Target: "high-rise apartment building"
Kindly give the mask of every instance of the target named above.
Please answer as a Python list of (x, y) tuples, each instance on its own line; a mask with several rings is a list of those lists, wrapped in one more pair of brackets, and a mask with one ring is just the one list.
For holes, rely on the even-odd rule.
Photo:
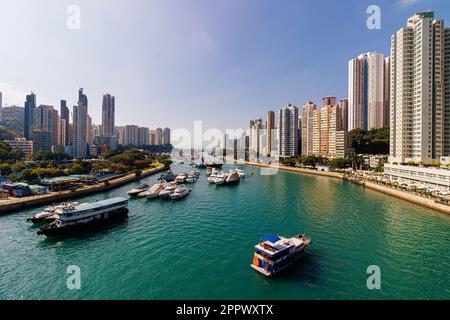
[(140, 146), (143, 145), (149, 145), (149, 128), (144, 127), (140, 127), (139, 129), (138, 127), (138, 144), (136, 144)]
[(138, 146), (139, 144), (139, 127), (136, 125), (126, 125), (125, 128), (124, 145), (131, 145)]
[(61, 120), (64, 120), (64, 129), (65, 127), (64, 137), (65, 141), (64, 141), (63, 145), (61, 140), (61, 145), (67, 146), (69, 145), (71, 141), (70, 124), (70, 111), (67, 105), (67, 101), (65, 100), (61, 100), (60, 103), (60, 116)]
[(257, 158), (261, 156), (265, 149), (263, 145), (262, 137), (264, 128), (264, 123), (262, 119), (263, 118), (258, 118), (255, 120), (250, 121), (250, 135), (249, 137), (250, 147), (249, 151)]
[(405, 163), (411, 161), (430, 164), (444, 156), (447, 150), (445, 134), (445, 128), (450, 119), (444, 116), (449, 112), (444, 108), (445, 100), (445, 94), (450, 82), (445, 83), (446, 78), (444, 73), (445, 59), (449, 54), (445, 36), (444, 21), (440, 19), (435, 19), (433, 11), (416, 14), (408, 19), (407, 26), (402, 28), (391, 37), (391, 65), (390, 130), (390, 162)]
[(163, 132), (162, 128), (157, 128), (155, 131), (155, 145), (162, 145), (163, 143)]
[(101, 136), (106, 137), (111, 137), (114, 135), (115, 119), (115, 97), (110, 95), (111, 94), (105, 94), (104, 96), (103, 94), (102, 109), (102, 123)]
[(313, 133), (314, 125), (313, 127), (314, 117), (314, 113), (317, 109), (317, 105), (310, 101), (302, 107), (302, 119), (301, 142), (302, 146), (301, 151), (301, 155), (305, 156), (313, 154)]
[(384, 82), (383, 80), (384, 86), (383, 93), (384, 99), (383, 97), (384, 103), (384, 118), (383, 122), (385, 127), (390, 125), (390, 83), (391, 85), (390, 76), (390, 57), (385, 57), (384, 60)]
[(348, 100), (346, 97), (345, 99), (341, 99), (339, 102), (339, 106), (341, 110), (342, 116), (342, 124), (341, 126), (343, 131), (348, 131)]
[(444, 115), (445, 119), (444, 124), (444, 155), (446, 156), (450, 155), (450, 27), (446, 27), (444, 31), (444, 105)]
[(364, 129), (368, 129), (381, 128), (387, 125), (385, 121), (387, 117), (385, 114), (385, 91), (389, 91), (388, 87), (388, 83), (385, 83), (385, 61), (383, 53), (369, 52), (360, 55), (356, 58), (349, 61), (348, 90), (348, 130), (352, 130), (357, 128)]
[(298, 155), (298, 111), (297, 107), (289, 104), (287, 106), (279, 111), (278, 128), (279, 156), (294, 156)]
[(154, 130), (149, 130), (149, 145), (156, 145), (156, 131)]
[(367, 54), (367, 82), (366, 86), (367, 88), (366, 92), (367, 96), (367, 130), (376, 129), (384, 127), (385, 114), (384, 93), (385, 88), (384, 81), (384, 68), (385, 64), (384, 55), (380, 53), (371, 53), (373, 52)]
[(275, 141), (274, 142), (275, 134), (275, 115), (274, 111), (268, 111), (267, 113), (266, 126), (266, 138), (265, 155), (271, 155)]
[(33, 120), (34, 110), (36, 107), (36, 96), (32, 91), (30, 94), (26, 96), (26, 99), (24, 107), (24, 137), (28, 140), (32, 140), (33, 132)]
[[(45, 147), (54, 151), (58, 150), (59, 142), (59, 116), (57, 110), (54, 109), (53, 106), (45, 105), (41, 105), (33, 110), (33, 130), (36, 129), (46, 132), (50, 135), (51, 139), (50, 148)], [(39, 144), (35, 144), (35, 149), (39, 149)]]
[(168, 127), (164, 128), (163, 133), (163, 144), (165, 144), (166, 145), (171, 143), (170, 136), (171, 132), (170, 134), (170, 128), (166, 128)]
[(74, 158), (86, 158), (87, 152), (87, 143), (88, 135), (87, 131), (88, 117), (88, 103), (87, 96), (83, 93), (83, 89), (81, 87), (79, 90), (79, 97), (78, 104), (73, 107), (73, 127), (72, 140), (73, 154)]

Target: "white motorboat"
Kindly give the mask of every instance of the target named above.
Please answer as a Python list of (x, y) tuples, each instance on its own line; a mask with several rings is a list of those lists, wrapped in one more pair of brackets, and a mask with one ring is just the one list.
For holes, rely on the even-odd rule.
[(143, 184), (139, 186), (128, 191), (128, 195), (132, 197), (134, 197), (143, 192), (149, 189), (151, 187), (147, 184)]
[(224, 173), (220, 173), (214, 180), (215, 185), (216, 184), (221, 185), (225, 183), (228, 176), (228, 175)]
[(230, 170), (230, 172), (227, 178), (226, 179), (226, 183), (229, 184), (234, 184), (239, 183), (240, 179), (240, 177), (237, 171), (238, 170)]
[(169, 196), (174, 193), (174, 192), (178, 185), (170, 183), (172, 184), (167, 185), (161, 192), (160, 190), (159, 197), (163, 199), (167, 199), (171, 197)]
[(145, 197), (148, 199), (152, 199), (158, 197), (160, 192), (167, 186), (167, 182), (161, 182), (153, 185), (152, 187), (145, 191), (139, 194), (138, 193), (138, 197)]
[(173, 193), (170, 196), (171, 199), (174, 200), (180, 199), (186, 196), (190, 193), (191, 190), (183, 186), (179, 186), (181, 187), (177, 187)]
[(27, 218), (27, 221), (30, 221), (34, 223), (37, 223), (45, 221), (49, 221), (53, 220), (58, 217), (57, 216), (57, 211), (58, 209), (62, 209), (66, 207), (74, 206), (78, 205), (78, 202), (71, 202), (67, 203), (61, 203), (60, 205), (48, 207), (41, 212), (38, 213), (29, 218)]
[(185, 173), (181, 173), (177, 175), (175, 179), (176, 182), (179, 183), (183, 183), (185, 182), (187, 178), (187, 174)]
[(236, 167), (236, 172), (237, 172), (240, 178), (244, 178), (245, 176), (245, 172), (242, 168), (238, 167), (237, 169)]

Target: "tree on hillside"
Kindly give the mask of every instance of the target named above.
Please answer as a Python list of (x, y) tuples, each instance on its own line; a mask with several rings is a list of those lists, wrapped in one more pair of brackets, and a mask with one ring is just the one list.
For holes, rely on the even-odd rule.
[(9, 129), (2, 125), (0, 125), (0, 141), (7, 140), (13, 140), (18, 137), (20, 136), (15, 132)]

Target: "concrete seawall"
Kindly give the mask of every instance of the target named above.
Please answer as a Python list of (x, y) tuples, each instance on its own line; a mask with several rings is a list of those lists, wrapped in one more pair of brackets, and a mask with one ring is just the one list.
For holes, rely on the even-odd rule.
[(400, 190), (394, 189), (389, 187), (366, 181), (362, 181), (345, 177), (343, 174), (334, 172), (325, 172), (316, 170), (283, 166), (283, 165), (271, 167), (270, 165), (258, 163), (238, 161), (227, 159), (227, 163), (231, 163), (244, 164), (257, 167), (266, 168), (272, 168), (296, 173), (328, 177), (335, 178), (357, 184), (370, 189), (417, 204), (443, 213), (450, 214), (450, 205), (436, 203), (434, 199), (428, 198)]
[(5, 200), (0, 200), (0, 214), (6, 214), (28, 208), (56, 203), (76, 198), (95, 194), (105, 192), (124, 185), (133, 182), (160, 172), (166, 170), (165, 166), (161, 164), (161, 166), (143, 171), (141, 175), (139, 176), (132, 174), (110, 181), (109, 184), (101, 183), (94, 185), (81, 188), (75, 191), (71, 191), (69, 190), (21, 198), (12, 198)]

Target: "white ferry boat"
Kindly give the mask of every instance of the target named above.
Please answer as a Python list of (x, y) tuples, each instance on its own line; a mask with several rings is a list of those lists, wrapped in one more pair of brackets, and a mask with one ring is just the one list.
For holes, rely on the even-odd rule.
[(284, 269), (299, 259), (304, 251), (312, 242), (312, 240), (304, 235), (300, 235), (290, 238), (286, 238), (279, 236), (268, 234), (262, 237), (264, 241), (255, 246), (254, 258), (251, 267), (266, 276), (272, 276)]
[(79, 205), (65, 206), (56, 210), (57, 218), (51, 223), (39, 229), (38, 234), (42, 234), (49, 236), (63, 234), (67, 232), (74, 231), (90, 226), (102, 223), (111, 220), (126, 217), (128, 213), (128, 199), (122, 197), (119, 197), (91, 203), (84, 203)]

